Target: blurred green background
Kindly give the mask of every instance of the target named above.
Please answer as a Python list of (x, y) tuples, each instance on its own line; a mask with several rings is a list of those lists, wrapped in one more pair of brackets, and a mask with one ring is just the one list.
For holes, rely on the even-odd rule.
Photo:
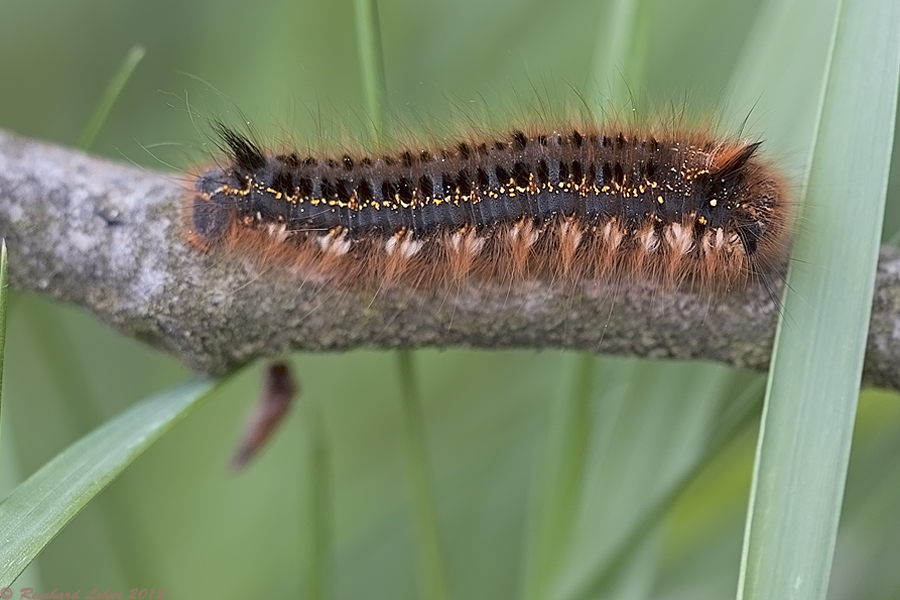
[[(395, 355), (362, 351), (345, 354), (291, 356), (302, 384), (302, 398), (273, 442), (249, 469), (235, 476), (225, 469), (248, 410), (258, 395), (261, 368), (247, 370), (147, 453), (64, 530), (17, 583), (47, 590), (167, 588), (170, 598), (302, 597), (313, 424), (320, 418), (328, 465), (333, 598), (417, 598), (418, 556), (403, 442)], [(352, 4), (347, 1), (224, 2), (3, 1), (0, 8), (0, 128), (73, 146), (111, 77), (135, 43), (147, 53), (112, 111), (93, 149), (96, 154), (172, 173), (211, 160), (203, 117), (219, 117), (235, 125), (248, 118), (261, 138), (313, 145), (363, 137), (367, 128)], [(641, 66), (596, 74), (597, 48), (612, 11), (611, 2), (514, 0), (396, 1), (380, 3), (390, 121), (397, 135), (466, 120), (508, 120), (542, 99), (561, 105), (626, 82), (640, 107), (689, 104), (700, 115), (726, 107), (723, 129), (734, 131), (753, 106), (732, 103), (727, 91), (763, 10), (760, 2), (687, 1), (641, 3), (639, 45), (630, 53)], [(567, 582), (589, 580), (630, 536), (631, 521), (673, 489), (677, 491), (603, 584), (622, 598), (719, 598), (734, 595), (755, 438), (755, 421), (719, 445), (710, 443), (733, 398), (761, 378), (717, 366), (596, 358), (585, 427), (584, 479), (576, 495), (571, 550), (551, 597), (568, 597)], [(539, 475), (555, 405), (570, 392), (582, 358), (566, 352), (417, 351), (428, 449), (452, 596), (462, 599), (515, 597), (522, 584), (530, 509), (546, 480)], [(18, 295), (10, 313), (0, 446), (0, 494), (6, 493), (69, 444), (136, 401), (184, 378), (188, 372), (169, 358), (114, 333), (88, 315), (32, 296)], [(900, 582), (900, 399), (894, 392), (863, 393), (831, 593), (832, 598), (899, 598)], [(784, 98), (777, 82), (761, 83), (748, 127), (795, 174), (807, 159), (790, 126), (809, 117), (779, 110), (769, 97)], [(887, 239), (900, 229), (897, 153), (895, 157), (885, 229)], [(797, 80), (787, 92), (809, 97), (811, 83)], [(764, 128), (771, 121), (788, 124), (782, 130)]]

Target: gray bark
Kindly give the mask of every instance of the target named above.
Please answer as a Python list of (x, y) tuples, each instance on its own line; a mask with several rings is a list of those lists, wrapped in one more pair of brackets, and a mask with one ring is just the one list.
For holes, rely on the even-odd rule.
[[(276, 268), (260, 272), (254, 259), (219, 253), (201, 254), (186, 243), (184, 206), (192, 185), (188, 177), (153, 172), (92, 157), (76, 151), (0, 132), (0, 234), (8, 240), (10, 283), (18, 289), (36, 292), (85, 308), (121, 332), (169, 352), (200, 373), (221, 374), (258, 357), (277, 355), (293, 350), (330, 351), (358, 348), (464, 347), (495, 348), (568, 348), (600, 353), (718, 361), (742, 368), (764, 370), (768, 365), (778, 309), (771, 292), (757, 283), (737, 294), (715, 298), (649, 288), (586, 284), (573, 291), (545, 281), (530, 281), (511, 287), (468, 286), (457, 290), (427, 291), (403, 289), (351, 291), (302, 280), (302, 276)], [(900, 250), (884, 247), (881, 254), (864, 374), (866, 384), (900, 390)]]

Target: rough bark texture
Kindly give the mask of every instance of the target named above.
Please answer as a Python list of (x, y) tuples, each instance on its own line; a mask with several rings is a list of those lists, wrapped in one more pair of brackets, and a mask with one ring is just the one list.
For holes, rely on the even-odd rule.
[[(297, 350), (345, 350), (358, 347), (387, 348), (433, 346), (568, 348), (611, 354), (713, 360), (748, 369), (764, 370), (768, 364), (778, 309), (769, 291), (756, 284), (738, 295), (714, 299), (681, 292), (672, 293), (636, 286), (625, 289), (591, 283), (573, 291), (540, 280), (510, 288), (478, 287), (436, 292), (396, 289), (373, 292), (350, 291), (304, 281), (301, 275), (274, 268), (261, 272), (253, 260), (217, 253), (202, 255), (185, 243), (184, 204), (191, 185), (180, 176), (166, 175), (91, 157), (82, 153), (0, 132), (0, 233), (8, 241), (11, 285), (84, 307), (121, 332), (169, 352), (199, 372), (219, 375), (255, 358)], [(867, 384), (900, 390), (900, 250), (882, 249), (864, 376)]]

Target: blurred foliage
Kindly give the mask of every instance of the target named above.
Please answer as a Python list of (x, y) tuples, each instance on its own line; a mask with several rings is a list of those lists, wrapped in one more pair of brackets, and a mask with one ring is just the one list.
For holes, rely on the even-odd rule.
[[(310, 456), (326, 451), (334, 598), (416, 598), (417, 556), (394, 359), (390, 354), (361, 351), (338, 355), (292, 356), (303, 390), (299, 405), (268, 449), (244, 472), (233, 476), (225, 468), (248, 409), (258, 395), (260, 372), (249, 368), (149, 451), (67, 527), (16, 584), (45, 590), (167, 588), (173, 598), (293, 598), (303, 593), (307, 512)], [(97, 154), (185, 177), (178, 171), (214, 160), (206, 119), (249, 120), (261, 139), (314, 146), (362, 138), (367, 128), (351, 2), (150, 1), (146, 2), (14, 0), (0, 6), (0, 128), (73, 146), (132, 45), (141, 44), (147, 53), (112, 110), (93, 147)], [(735, 590), (755, 431), (746, 426), (713, 456), (705, 455), (731, 399), (759, 378), (717, 366), (596, 358), (588, 404), (583, 477), (575, 485), (576, 530), (554, 593), (559, 598), (592, 579), (641, 514), (696, 465), (706, 465), (609, 580), (617, 598), (729, 598)], [(579, 356), (556, 352), (427, 351), (416, 352), (427, 439), (452, 596), (463, 599), (515, 597), (520, 589), (530, 509), (541, 495), (546, 442)], [(540, 105), (578, 104), (587, 90), (616, 88), (628, 76), (619, 71), (594, 75), (597, 41), (611, 2), (514, 0), (436, 2), (430, 1), (380, 3), (390, 119), (398, 138), (417, 131), (439, 132), (450, 123), (506, 120)], [(186, 377), (185, 369), (166, 357), (115, 334), (87, 314), (31, 296), (15, 295), (9, 317), (0, 459), (0, 492), (2, 496), (67, 446), (133, 403)], [(760, 2), (657, 1), (641, 3), (642, 84), (629, 89), (640, 111), (676, 110), (685, 103), (700, 116), (728, 108), (723, 129), (734, 132), (749, 112), (747, 134), (765, 137), (767, 149), (797, 173), (806, 158), (789, 141), (794, 114), (780, 114), (764, 102), (771, 83), (759, 82), (762, 110), (730, 105), (725, 93), (760, 9)], [(831, 598), (887, 598), (900, 596), (900, 448), (900, 403), (896, 394), (869, 391), (861, 399)], [(897, 176), (889, 190), (886, 238), (900, 230)], [(770, 116), (786, 130), (757, 129)]]

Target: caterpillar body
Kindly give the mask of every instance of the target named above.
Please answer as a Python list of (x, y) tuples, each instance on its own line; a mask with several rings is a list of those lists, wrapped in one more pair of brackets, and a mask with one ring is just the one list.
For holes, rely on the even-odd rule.
[(730, 291), (777, 268), (786, 256), (790, 238), (790, 205), (784, 180), (773, 165), (758, 156), (759, 142), (718, 139), (708, 134), (581, 126), (568, 128), (516, 129), (505, 135), (477, 135), (427, 147), (409, 147), (379, 154), (345, 152), (323, 157), (297, 153), (265, 154), (253, 140), (221, 125), (217, 127), (228, 162), (198, 176), (190, 204), (190, 241), (201, 250), (222, 246), (288, 262), (305, 276), (351, 286), (405, 285), (431, 287), (481, 282), (512, 283), (530, 278), (548, 278), (566, 285), (585, 280), (640, 280), (666, 287), (689, 286), (704, 290)]

